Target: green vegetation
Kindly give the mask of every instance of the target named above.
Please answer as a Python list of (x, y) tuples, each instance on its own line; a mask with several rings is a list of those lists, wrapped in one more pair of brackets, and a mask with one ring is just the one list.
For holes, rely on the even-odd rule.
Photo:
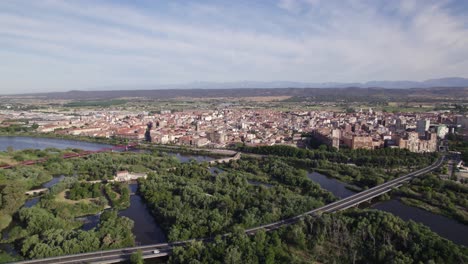
[(131, 254), (130, 259), (130, 263), (133, 264), (144, 264), (143, 254), (141, 250), (137, 250), (137, 251)]
[[(86, 183), (78, 180), (97, 179), (112, 179), (116, 171), (123, 170), (142, 172), (150, 171), (155, 168), (171, 168), (178, 162), (171, 158), (162, 157), (159, 153), (140, 154), (136, 153), (102, 153), (89, 156), (85, 158), (64, 160), (60, 157), (61, 151), (36, 151), (27, 150), (19, 152), (23, 155), (49, 157), (47, 162), (29, 166), (20, 166), (5, 170), (0, 170), (0, 228), (6, 228), (13, 219), (17, 219), (13, 228), (9, 233), (9, 238), (3, 243), (13, 243), (20, 251), (22, 256), (28, 258), (35, 258), (83, 252), (92, 250), (124, 247), (133, 245), (134, 239), (131, 230), (134, 222), (126, 218), (117, 216), (116, 212), (110, 213), (106, 211), (102, 214), (100, 223), (97, 229), (86, 232), (78, 229), (83, 223), (74, 219), (79, 216), (92, 215), (102, 212), (110, 204), (117, 209), (127, 208), (130, 203), (130, 192), (127, 183)], [(36, 206), (19, 210), (26, 200), (25, 191), (38, 186), (51, 179), (53, 175), (65, 175), (62, 180), (49, 189), (48, 193), (44, 195)], [(14, 155), (17, 151), (11, 151), (9, 155)]]
[(298, 223), (269, 233), (261, 231), (252, 236), (246, 235), (242, 229), (236, 229), (233, 234), (226, 237), (217, 236), (212, 242), (204, 244), (200, 242), (194, 242), (186, 247), (176, 247), (168, 262), (171, 263), (317, 263), (466, 263), (468, 259), (468, 250), (440, 237), (424, 226), (411, 221), (406, 222), (390, 214), (372, 210), (356, 210), (332, 214), (326, 214), (318, 218), (309, 217)]
[(0, 134), (11, 134), (20, 133), (31, 132), (35, 131), (38, 127), (38, 125), (36, 124), (28, 125), (27, 122), (23, 124), (13, 124), (5, 126), (0, 126)]
[(42, 208), (34, 207), (30, 208), (21, 209), (19, 213), (21, 222), (26, 228), (16, 231), (16, 238), (22, 240), (21, 252), (25, 257), (32, 258), (40, 258), (85, 252), (100, 249), (108, 249), (132, 246), (134, 245), (134, 237), (132, 233), (133, 221), (125, 217), (118, 217), (117, 211), (107, 211), (102, 214), (100, 220), (97, 230), (85, 231), (72, 229), (77, 225), (74, 223), (56, 216)]
[(458, 151), (461, 152), (461, 157), (464, 162), (468, 164), (468, 141), (464, 140), (462, 136), (458, 136), (453, 134), (449, 134), (448, 136), (449, 142), (449, 146), (450, 150), (454, 151)]
[(423, 178), (417, 178), (412, 181), (411, 184), (400, 187), (396, 194), (403, 196), (402, 201), (409, 205), (419, 207), (423, 209), (455, 219), (465, 224), (468, 224), (468, 186), (449, 180), (443, 180), (434, 175), (427, 175)]
[(0, 152), (0, 162), (5, 165), (14, 165), (20, 162), (28, 160), (48, 159), (59, 158), (63, 155), (74, 152), (79, 150), (72, 151), (72, 149), (62, 150), (54, 148), (47, 148), (43, 150), (33, 149), (26, 149), (15, 151), (12, 146), (8, 147), (6, 152)]
[[(405, 222), (388, 214), (365, 210), (351, 211), (309, 219), (271, 233), (260, 232), (251, 238), (244, 234), (244, 229), (290, 217), (334, 201), (335, 197), (307, 178), (306, 169), (312, 169), (363, 188), (374, 186), (404, 173), (432, 163), (437, 156), (429, 154), (416, 154), (401, 150), (352, 151), (344, 150), (339, 152), (325, 148), (306, 150), (281, 146), (250, 148), (243, 146), (243, 151), (274, 156), (261, 158), (244, 157), (228, 164), (219, 164), (220, 173), (211, 174), (206, 163), (191, 162), (182, 164), (175, 158), (150, 149), (148, 153), (98, 153), (83, 158), (65, 160), (60, 157), (61, 151), (36, 152), (29, 150), (20, 153), (27, 159), (47, 157), (48, 161), (42, 164), (0, 171), (0, 227), (6, 227), (13, 217), (20, 222), (10, 231), (8, 241), (15, 244), (24, 258), (35, 258), (130, 246), (135, 243), (131, 230), (134, 223), (126, 217), (118, 217), (116, 210), (128, 207), (130, 203), (130, 191), (126, 183), (105, 183), (119, 171), (125, 170), (149, 174), (147, 179), (140, 179), (140, 191), (158, 222), (166, 232), (168, 239), (174, 241), (213, 236), (214, 241), (208, 244), (194, 243), (186, 248), (176, 248), (169, 263), (186, 263), (198, 261), (212, 263), (305, 263), (309, 262), (342, 263), (374, 263), (449, 262), (462, 263), (467, 261), (467, 250), (441, 238), (420, 225)], [(466, 222), (466, 187), (427, 177), (401, 193), (407, 201), (419, 201), (463, 222)], [(35, 207), (19, 209), (25, 201), (25, 191), (38, 186), (59, 174), (66, 176), (47, 193)], [(78, 230), (82, 224), (75, 217), (102, 212), (110, 204), (115, 210), (104, 211), (97, 228), (87, 231)], [(16, 150), (2, 154), (5, 159), (14, 157)], [(135, 253), (131, 260), (139, 263), (141, 255)], [(104, 183), (86, 183), (90, 180), (104, 180)], [(225, 232), (233, 232), (231, 236), (221, 237)]]
[(325, 160), (338, 163), (352, 163), (359, 166), (378, 167), (388, 167), (393, 168), (408, 167), (413, 168), (426, 166), (436, 159), (437, 155), (433, 153), (421, 154), (411, 152), (405, 149), (394, 149), (388, 148), (372, 150), (359, 149), (357, 150), (348, 150), (344, 149), (340, 151), (328, 150), (325, 146), (312, 150), (280, 145), (272, 146), (249, 147), (244, 145), (238, 148), (240, 151), (257, 154), (282, 156), (287, 157), (292, 157), (300, 159)]
[[(140, 191), (150, 206), (158, 222), (166, 232), (170, 241), (174, 241), (215, 235), (234, 230), (237, 226), (245, 228), (272, 222), (298, 214), (320, 206), (333, 200), (333, 194), (323, 190), (316, 184), (308, 179), (305, 171), (293, 167), (277, 159), (271, 159), (266, 162), (259, 164), (256, 160), (248, 161), (241, 160), (232, 163), (232, 167), (225, 172), (217, 175), (211, 175), (206, 165), (193, 162), (179, 165), (173, 170), (161, 169), (149, 174), (147, 180), (140, 180)], [(249, 184), (247, 180), (255, 177), (254, 172), (259, 172), (265, 177), (270, 177), (270, 181), (276, 183), (271, 187)], [(239, 168), (251, 168), (251, 173)]]
[(106, 153), (94, 154), (81, 159), (73, 159), (73, 166), (80, 179), (85, 180), (109, 180), (113, 179), (117, 171), (127, 170), (133, 172), (142, 172), (146, 173), (161, 167), (161, 166), (167, 168), (175, 166), (179, 161), (175, 158), (164, 158), (158, 153), (134, 153), (127, 152), (123, 153)]
[[(95, 200), (91, 203), (65, 203), (63, 199), (56, 199), (59, 194), (70, 188), (68, 197), (72, 200), (80, 200), (86, 198), (96, 198), (100, 196), (99, 184), (95, 185), (83, 183), (76, 183), (76, 179), (87, 180), (99, 180), (112, 179), (118, 170), (127, 170), (135, 172), (148, 172), (158, 168), (172, 168), (179, 162), (174, 158), (161, 157), (159, 153), (148, 154), (126, 153), (104, 153), (92, 155), (85, 158), (63, 160), (60, 155), (71, 150), (62, 151), (54, 149), (41, 150), (28, 150), (5, 152), (1, 152), (6, 158), (19, 155), (29, 158), (49, 157), (47, 162), (31, 166), (20, 166), (7, 170), (0, 170), (0, 227), (5, 227), (15, 212), (24, 204), (26, 197), (24, 193), (31, 188), (36, 187), (52, 179), (52, 175), (59, 175), (70, 176), (74, 175), (78, 177), (69, 177), (52, 188), (49, 194), (42, 199), (41, 205), (50, 209), (59, 211), (70, 217), (74, 216), (99, 212), (106, 205), (101, 200)], [(129, 190), (117, 184), (112, 189), (118, 193), (120, 199), (111, 201), (121, 208), (128, 206), (129, 202)]]
[(112, 100), (92, 101), (77, 101), (64, 104), (64, 107), (108, 107), (117, 105), (121, 105), (127, 103), (127, 101), (125, 100), (121, 100), (116, 99)]
[(101, 184), (99, 183), (88, 183), (84, 182), (78, 183), (77, 181), (71, 188), (69, 192), (69, 198), (72, 200), (79, 200), (89, 198), (97, 198), (101, 196), (102, 196), (101, 188)]
[(274, 155), (282, 157), (288, 162), (305, 167), (338, 179), (341, 181), (364, 188), (372, 187), (411, 171), (427, 166), (437, 159), (437, 154), (421, 154), (409, 152), (408, 150), (386, 148), (374, 150), (345, 150), (339, 151), (329, 150), (324, 146), (314, 150), (302, 149), (286, 146), (269, 146), (253, 147), (241, 146), (239, 150), (250, 153), (265, 155)]
[(105, 193), (108, 198), (111, 202), (113, 208), (122, 209), (124, 209), (130, 206), (130, 191), (127, 183), (114, 183), (112, 184), (106, 184), (104, 188)]
[(31, 167), (17, 167), (7, 170), (0, 169), (0, 230), (2, 230), (8, 226), (12, 219), (12, 217), (24, 203), (26, 199), (25, 192), (30, 189), (52, 179), (52, 175), (38, 167), (33, 166)]
[(0, 263), (13, 263), (20, 260), (20, 258), (16, 256), (12, 256), (9, 254), (5, 252), (0, 251)]

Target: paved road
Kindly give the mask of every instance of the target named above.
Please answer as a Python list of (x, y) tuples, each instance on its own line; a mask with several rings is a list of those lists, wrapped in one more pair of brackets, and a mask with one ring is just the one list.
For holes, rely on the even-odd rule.
[[(283, 226), (292, 224), (297, 222), (302, 218), (308, 215), (319, 215), (323, 213), (330, 213), (346, 209), (354, 206), (390, 191), (394, 188), (401, 186), (405, 182), (415, 177), (422, 175), (435, 169), (441, 165), (444, 160), (444, 155), (430, 166), (389, 181), (380, 185), (366, 190), (316, 209), (309, 211), (297, 216), (246, 230), (246, 234), (255, 234), (258, 230), (263, 229), (268, 231), (277, 229)], [(59, 264), (82, 263), (115, 263), (127, 259), (130, 254), (138, 250), (142, 250), (145, 258), (150, 258), (170, 255), (173, 247), (187, 244), (193, 241), (209, 241), (209, 238), (200, 239), (151, 245), (128, 248), (87, 253), (42, 259), (19, 262), (25, 264)], [(154, 250), (158, 250), (159, 254), (153, 254)]]

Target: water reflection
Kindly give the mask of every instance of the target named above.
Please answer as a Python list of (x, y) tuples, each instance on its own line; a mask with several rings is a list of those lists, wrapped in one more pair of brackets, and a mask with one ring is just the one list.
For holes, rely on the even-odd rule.
[(216, 159), (214, 158), (209, 156), (197, 155), (183, 154), (175, 152), (163, 152), (165, 153), (169, 154), (168, 155), (176, 157), (179, 161), (183, 163), (190, 162), (190, 160), (194, 160), (198, 162), (203, 162), (207, 161), (208, 162)]
[[(411, 220), (421, 223), (429, 227), (433, 231), (441, 236), (459, 244), (467, 246), (468, 244), (468, 236), (462, 236), (459, 234), (468, 234), (468, 227), (449, 218), (420, 209), (416, 207), (408, 206), (397, 200), (394, 199), (373, 205), (372, 208), (373, 208), (391, 213), (401, 218), (406, 221)], [(308, 173), (308, 177), (319, 184), (323, 188), (331, 192), (337, 197), (344, 198), (356, 193), (346, 188), (346, 184), (337, 180), (315, 172), (311, 173)]]
[(333, 178), (328, 177), (322, 174), (315, 172), (310, 173), (310, 171), (307, 175), (309, 179), (319, 184), (322, 188), (327, 190), (334, 194), (336, 197), (341, 198), (345, 198), (354, 194), (356, 193), (346, 188), (347, 185)]
[(423, 224), (429, 227), (433, 231), (441, 236), (461, 245), (468, 246), (468, 226), (462, 224), (456, 221), (441, 215), (434, 214), (425, 210), (418, 208), (406, 205), (398, 200), (395, 199), (379, 203), (372, 206), (373, 208), (388, 212), (398, 216), (404, 220), (412, 220)]
[[(166, 242), (166, 238), (164, 233), (162, 229), (156, 224), (155, 220), (149, 211), (146, 205), (138, 194), (130, 196), (131, 203), (130, 207), (119, 212), (119, 216), (125, 216), (133, 220), (134, 222), (133, 234), (135, 235), (137, 244), (142, 244), (140, 245), (159, 243)], [(136, 193), (138, 186), (137, 184), (130, 184), (131, 192)]]
[(35, 205), (40, 201), (40, 197), (35, 197), (33, 198), (27, 199), (23, 207), (28, 208), (29, 208)]
[(101, 214), (100, 212), (99, 214), (76, 218), (76, 220), (80, 221), (84, 223), (81, 228), (82, 230), (87, 231), (92, 230), (90, 229), (96, 228), (99, 223)]
[(42, 188), (49, 188), (53, 186), (65, 178), (65, 176), (61, 175), (62, 176), (55, 177), (51, 180), (47, 182), (42, 185)]
[(104, 144), (94, 143), (72, 140), (49, 138), (20, 137), (12, 136), (0, 136), (0, 150), (5, 151), (11, 145), (15, 150), (30, 149), (35, 149), (56, 148), (61, 149), (72, 148), (76, 148), (86, 150), (96, 150), (111, 147), (110, 145)]

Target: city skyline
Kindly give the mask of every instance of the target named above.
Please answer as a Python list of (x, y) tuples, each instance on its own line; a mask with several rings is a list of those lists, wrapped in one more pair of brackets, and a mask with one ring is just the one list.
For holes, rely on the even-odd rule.
[(1, 1), (0, 6), (0, 53), (3, 59), (0, 70), (3, 74), (1, 94), (95, 89), (100, 87), (175, 84), (203, 81), (210, 82), (263, 81), (268, 82), (282, 80), (300, 82), (363, 82), (377, 80), (420, 80), (450, 76), (468, 77), (464, 71), (468, 65), (468, 36), (467, 4), (460, 1), (352, 1), (284, 0), (282, 1), (234, 2), (220, 1), (196, 2), (192, 1), (164, 2), (142, 1), (46, 1), (42, 2), (22, 1)]

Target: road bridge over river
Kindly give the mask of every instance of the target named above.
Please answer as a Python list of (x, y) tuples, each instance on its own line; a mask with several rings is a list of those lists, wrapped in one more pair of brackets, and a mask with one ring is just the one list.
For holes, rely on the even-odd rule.
[[(318, 216), (324, 213), (330, 213), (335, 212), (356, 206), (363, 202), (368, 201), (389, 191), (400, 186), (404, 183), (414, 178), (425, 174), (441, 166), (444, 160), (444, 155), (431, 165), (427, 167), (410, 173), (394, 179), (382, 184), (337, 201), (290, 218), (246, 230), (246, 234), (255, 234), (258, 230), (263, 229), (269, 231), (277, 229), (283, 226), (294, 224), (304, 217), (309, 215), (314, 216)], [(56, 257), (18, 262), (24, 264), (58, 264), (81, 263), (115, 263), (127, 260), (132, 253), (138, 250), (142, 250), (144, 258), (155, 258), (169, 255), (175, 246), (183, 246), (191, 242), (196, 241), (208, 242), (212, 240), (211, 238), (204, 238), (192, 240), (157, 244), (127, 248), (86, 253)], [(154, 254), (155, 249), (160, 253)]]

